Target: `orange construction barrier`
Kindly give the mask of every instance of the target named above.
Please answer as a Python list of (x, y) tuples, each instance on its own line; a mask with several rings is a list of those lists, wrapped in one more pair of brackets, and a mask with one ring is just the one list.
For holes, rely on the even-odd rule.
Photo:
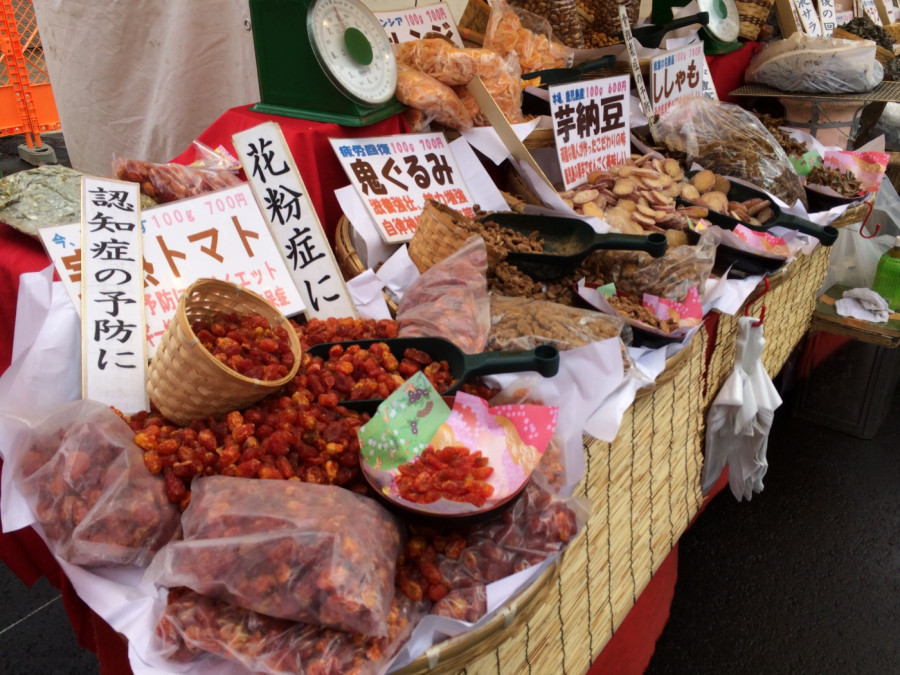
[(61, 126), (46, 67), (43, 49), (31, 0), (0, 0), (0, 136), (24, 134), (28, 150), (41, 147), (40, 132), (59, 130)]

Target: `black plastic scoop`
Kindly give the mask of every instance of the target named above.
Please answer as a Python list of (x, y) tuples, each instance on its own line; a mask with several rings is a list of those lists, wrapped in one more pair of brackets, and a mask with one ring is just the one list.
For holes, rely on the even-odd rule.
[[(707, 25), (709, 21), (709, 16), (708, 12), (699, 12), (699, 13), (680, 18), (663, 25), (651, 25), (641, 26), (631, 29), (632, 36), (645, 48), (659, 48), (660, 44), (667, 33), (677, 29), (695, 24)], [(613, 35), (622, 38), (621, 32), (620, 32)]]
[[(466, 354), (453, 343), (442, 338), (430, 337), (409, 337), (405, 338), (375, 339), (318, 344), (308, 349), (309, 354), (327, 360), (332, 346), (341, 345), (345, 350), (354, 344), (366, 348), (377, 342), (387, 343), (391, 352), (398, 360), (402, 360), (406, 349), (413, 348), (420, 350), (436, 361), (447, 361), (451, 377), (455, 380), (453, 386), (439, 393), (446, 395), (453, 395), (466, 380), (472, 376), (527, 371), (535, 371), (545, 377), (552, 377), (558, 373), (560, 357), (558, 349), (550, 345), (543, 345), (527, 351), (503, 351)], [(351, 410), (373, 412), (384, 399), (341, 400), (340, 404)]]
[(528, 80), (541, 77), (541, 87), (578, 81), (588, 74), (597, 70), (614, 68), (616, 64), (616, 57), (611, 53), (598, 59), (584, 62), (575, 66), (566, 68), (554, 68), (535, 71), (521, 76), (521, 80)]
[(655, 258), (664, 255), (667, 249), (667, 240), (664, 234), (652, 233), (646, 236), (614, 233), (598, 234), (589, 223), (577, 218), (511, 213), (491, 213), (480, 218), (482, 222), (492, 221), (501, 227), (509, 228), (527, 236), (537, 231), (538, 239), (543, 242), (543, 253), (531, 253), (510, 251), (506, 260), (524, 272), (538, 279), (550, 279), (562, 276), (571, 271), (592, 252), (599, 249), (645, 251)]
[[(831, 246), (836, 240), (838, 236), (838, 230), (832, 226), (822, 226), (800, 217), (785, 212), (763, 191), (736, 182), (732, 182), (727, 196), (730, 201), (745, 201), (749, 199), (760, 198), (769, 200), (774, 215), (772, 219), (761, 225), (750, 224), (728, 215), (709, 209), (707, 219), (711, 223), (727, 229), (733, 229), (739, 224), (743, 225), (749, 229), (758, 232), (768, 232), (772, 227), (779, 226), (794, 230), (815, 237), (825, 246)], [(688, 205), (692, 202), (678, 198), (679, 202)]]

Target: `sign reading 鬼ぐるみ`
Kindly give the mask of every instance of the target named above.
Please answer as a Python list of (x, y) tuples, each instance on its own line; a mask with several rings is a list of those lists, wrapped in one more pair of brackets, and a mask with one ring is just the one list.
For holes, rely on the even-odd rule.
[(651, 83), (653, 108), (656, 115), (662, 115), (677, 99), (703, 96), (703, 69), (705, 61), (702, 43), (695, 43), (683, 48), (667, 52), (651, 60)]
[(628, 75), (584, 81), (549, 87), (550, 105), (559, 163), (566, 190), (585, 182), (589, 174), (626, 161), (630, 154), (630, 130), (628, 124), (630, 103)]
[(383, 11), (374, 12), (384, 29), (391, 43), (396, 44), (432, 37), (449, 39), (458, 47), (464, 46), (455, 22), (446, 4), (439, 3), (399, 10)]
[(82, 220), (81, 224), (82, 376), (82, 397), (115, 406), (126, 413), (135, 413), (148, 408), (145, 386), (147, 356), (145, 346), (141, 219), (139, 199), (139, 186), (135, 183), (84, 176), (81, 181)]
[[(214, 278), (232, 282), (263, 296), (287, 316), (304, 312), (303, 300), (279, 254), (277, 246), (256, 203), (249, 184), (242, 185), (146, 209), (141, 213), (143, 261), (143, 294), (146, 318), (147, 357), (152, 357), (182, 294), (190, 284), (200, 278)], [(76, 306), (80, 307), (82, 273), (80, 223), (40, 229), (41, 239)]]
[(442, 203), (470, 217), (474, 215), (474, 204), (445, 138), (442, 133), (423, 133), (398, 136), (329, 140), (351, 182), (373, 218), (385, 243), (401, 243), (411, 240), (426, 200), (431, 199)]
[(258, 204), (280, 249), (280, 253), (304, 299), (306, 317), (323, 319), (329, 317), (357, 317), (357, 312), (338, 266), (332, 250), (279, 125), (274, 122), (266, 122), (257, 126), (233, 135), (233, 142), (252, 187)]

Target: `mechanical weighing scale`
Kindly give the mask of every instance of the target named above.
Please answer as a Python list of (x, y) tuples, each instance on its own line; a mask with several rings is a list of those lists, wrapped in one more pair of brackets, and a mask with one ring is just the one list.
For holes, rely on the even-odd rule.
[(379, 21), (369, 9), (358, 0), (250, 0), (249, 4), (261, 100), (250, 109), (265, 113), (358, 127), (373, 124), (402, 111), (405, 107), (394, 98), (397, 80), (397, 68), (391, 44)]
[[(740, 30), (740, 16), (735, 0), (697, 0), (698, 12), (708, 12), (709, 20), (699, 32), (701, 38), (704, 42), (704, 54), (709, 55), (716, 55), (727, 54), (742, 48), (744, 44), (738, 41)], [(657, 25), (663, 25), (673, 21), (673, 8), (682, 7), (688, 4), (689, 0), (653, 0), (651, 14), (651, 21)]]

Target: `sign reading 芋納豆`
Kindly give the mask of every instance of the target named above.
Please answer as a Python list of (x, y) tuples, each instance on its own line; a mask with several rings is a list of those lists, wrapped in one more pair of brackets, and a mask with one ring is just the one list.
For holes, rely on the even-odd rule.
[(474, 203), (457, 166), (455, 159), (442, 133), (423, 133), (398, 136), (347, 139), (330, 139), (331, 144), (352, 184), (366, 206), (385, 243), (401, 243), (411, 240), (426, 200), (431, 199), (442, 203), (470, 217), (474, 216)]
[(447, 6), (441, 3), (398, 10), (373, 12), (384, 29), (391, 43), (396, 44), (432, 37), (447, 38), (460, 48), (464, 46), (455, 21)]
[(257, 202), (279, 247), (281, 256), (303, 298), (307, 318), (356, 317), (358, 313), (339, 269), (332, 250), (280, 128), (276, 122), (266, 122), (255, 127), (233, 135), (234, 146), (250, 182)]
[(812, 0), (794, 0), (797, 12), (801, 22), (801, 28), (806, 34), (814, 36), (823, 36), (824, 32), (822, 22), (819, 14)]
[(628, 123), (630, 111), (629, 76), (624, 75), (614, 77), (583, 81), (549, 87), (551, 117), (555, 136), (558, 160), (565, 187), (569, 189), (586, 181), (589, 174), (626, 161), (630, 155), (630, 129)]
[[(277, 246), (255, 201), (250, 186), (244, 184), (238, 186), (146, 209), (141, 213), (143, 261), (143, 297), (146, 321), (147, 356), (152, 358), (182, 293), (198, 278), (214, 278), (229, 281), (251, 290), (264, 297), (288, 317), (304, 310), (303, 300), (279, 254)], [(76, 307), (81, 307), (82, 261), (80, 223), (40, 229), (41, 239)]]
[(678, 99), (703, 96), (703, 77), (705, 60), (702, 41), (676, 50), (670, 51), (652, 59), (650, 68), (652, 99), (654, 114), (661, 115)]
[(82, 317), (82, 397), (115, 406), (126, 413), (135, 413), (148, 408), (145, 384), (147, 357), (145, 346), (141, 219), (138, 183), (84, 176), (81, 181), (81, 202), (80, 249)]

